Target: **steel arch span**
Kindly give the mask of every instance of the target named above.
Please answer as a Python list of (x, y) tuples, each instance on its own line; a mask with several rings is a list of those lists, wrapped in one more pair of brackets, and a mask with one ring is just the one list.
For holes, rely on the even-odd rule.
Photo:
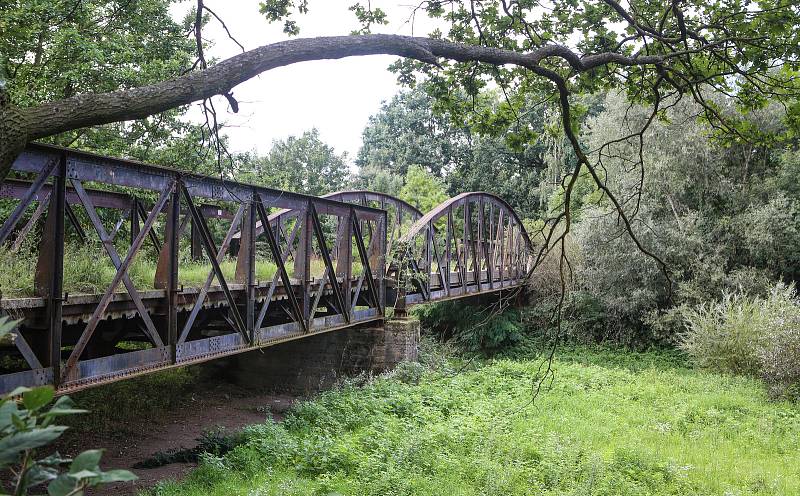
[[(385, 321), (387, 305), (404, 305), (496, 292), (523, 285), (531, 264), (531, 243), (519, 217), (504, 200), (488, 193), (464, 193), (425, 213), (399, 198), (372, 191), (338, 191), (319, 198), (48, 145), (32, 144), (13, 162), (13, 177), (1, 184), (0, 254), (30, 261), (29, 272), (18, 279), (31, 281), (30, 289), (0, 288), (0, 313), (18, 320), (13, 339), (0, 340), (0, 354), (9, 366), (0, 369), (0, 394), (19, 388), (50, 384), (62, 393), (165, 369), (207, 361), (321, 333)], [(82, 252), (97, 272), (107, 269), (110, 277), (87, 286), (68, 285), (75, 271), (65, 270), (66, 253)]]
[(417, 220), (398, 241), (393, 256), (398, 292), (395, 308), (401, 312), (408, 305), (489, 293), (523, 285), (530, 271), (533, 260), (533, 246), (521, 219), (507, 202), (494, 194), (483, 192), (467, 192), (445, 201)]

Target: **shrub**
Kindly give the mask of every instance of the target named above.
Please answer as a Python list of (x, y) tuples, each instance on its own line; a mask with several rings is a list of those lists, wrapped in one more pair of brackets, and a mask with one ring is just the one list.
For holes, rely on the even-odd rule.
[[(105, 472), (98, 468), (103, 450), (90, 450), (82, 452), (73, 459), (62, 457), (58, 452), (39, 459), (36, 453), (60, 437), (68, 427), (55, 424), (59, 417), (85, 412), (75, 409), (71, 399), (66, 396), (59, 397), (52, 406), (47, 408), (55, 396), (54, 389), (48, 385), (31, 389), (20, 387), (0, 399), (0, 469), (11, 471), (11, 489), (14, 495), (26, 495), (31, 489), (47, 484), (47, 493), (52, 496), (82, 495), (85, 489), (106, 483), (135, 480), (136, 476), (125, 470), (112, 470)], [(0, 321), (0, 337), (11, 334), (17, 323), (4, 317)], [(7, 495), (5, 484), (9, 478), (4, 477), (1, 489)]]
[(773, 397), (800, 398), (800, 304), (794, 286), (778, 283), (767, 297), (747, 297), (740, 293), (725, 295), (721, 302), (701, 305), (697, 307), (683, 309), (688, 331), (683, 335), (680, 345), (697, 365), (716, 370), (760, 376), (767, 386), (769, 394)]
[(492, 306), (478, 306), (474, 304), (452, 301), (425, 305), (414, 308), (414, 312), (421, 321), (423, 328), (430, 330), (443, 340), (451, 339), (460, 346), (471, 351), (492, 352), (515, 343), (521, 339), (522, 333), (519, 311), (512, 309), (507, 309), (500, 311)]
[(720, 302), (705, 303), (695, 307), (686, 308), (683, 313), (687, 323), (688, 331), (680, 341), (680, 347), (692, 358), (696, 365), (714, 370), (757, 375), (758, 369), (756, 350), (763, 336), (760, 331), (767, 323), (768, 316), (762, 311), (762, 302), (737, 294), (726, 294)]

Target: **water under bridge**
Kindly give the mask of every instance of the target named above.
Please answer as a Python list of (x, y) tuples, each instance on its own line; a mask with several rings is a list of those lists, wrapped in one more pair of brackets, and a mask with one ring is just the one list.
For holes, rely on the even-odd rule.
[[(426, 213), (395, 197), (370, 191), (345, 191), (314, 197), (120, 159), (33, 143), (14, 161), (12, 176), (0, 186), (0, 204), (6, 213), (0, 228), (0, 242), (6, 261), (26, 252), (31, 261), (27, 274), (13, 274), (16, 279), (33, 281), (27, 292), (1, 287), (0, 312), (20, 321), (11, 338), (0, 344), (0, 394), (22, 386), (53, 385), (62, 393), (176, 366), (188, 365), (367, 323), (381, 323), (392, 310), (402, 314), (407, 305), (516, 290), (524, 284), (531, 269), (531, 242), (519, 217), (505, 201), (489, 193), (462, 193)], [(97, 271), (110, 264), (112, 277), (103, 287), (70, 293), (68, 275), (75, 272), (68, 250), (89, 250)], [(150, 274), (145, 259), (153, 261)], [(150, 278), (143, 285), (142, 272)]]

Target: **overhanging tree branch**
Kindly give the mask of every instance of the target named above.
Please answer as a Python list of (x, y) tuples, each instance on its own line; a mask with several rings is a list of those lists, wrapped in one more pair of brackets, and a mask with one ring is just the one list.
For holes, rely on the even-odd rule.
[(34, 107), (17, 109), (11, 105), (2, 106), (2, 118), (15, 113), (18, 125), (15, 133), (0, 127), (0, 164), (0, 179), (6, 176), (13, 156), (29, 141), (84, 127), (142, 118), (183, 105), (215, 96), (228, 94), (233, 87), (268, 70), (305, 61), (383, 54), (395, 55), (433, 64), (440, 58), (461, 62), (480, 62), (493, 65), (516, 65), (538, 72), (543, 62), (551, 58), (563, 61), (575, 72), (584, 72), (605, 65), (613, 64), (625, 66), (666, 66), (670, 59), (704, 50), (712, 50), (726, 41), (721, 40), (688, 50), (660, 55), (626, 55), (612, 52), (581, 54), (563, 45), (549, 44), (526, 53), (503, 49), (458, 43), (437, 39), (392, 35), (374, 34), (294, 39), (260, 47), (232, 57), (206, 69), (152, 85), (99, 94), (88, 93)]

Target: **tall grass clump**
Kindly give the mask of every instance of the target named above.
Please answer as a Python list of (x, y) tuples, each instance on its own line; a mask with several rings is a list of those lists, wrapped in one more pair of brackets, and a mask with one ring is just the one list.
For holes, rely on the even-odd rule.
[(21, 297), (33, 295), (34, 280), (33, 282), (34, 274), (33, 268), (36, 263), (36, 258), (35, 254), (24, 252), (13, 252), (5, 246), (0, 246), (0, 292), (3, 297)]
[(697, 366), (714, 370), (761, 377), (765, 383), (771, 396), (775, 397), (800, 398), (800, 304), (794, 285), (778, 283), (765, 298), (751, 297), (741, 294), (726, 294), (720, 302), (706, 303), (682, 311), (688, 328), (679, 344)]

